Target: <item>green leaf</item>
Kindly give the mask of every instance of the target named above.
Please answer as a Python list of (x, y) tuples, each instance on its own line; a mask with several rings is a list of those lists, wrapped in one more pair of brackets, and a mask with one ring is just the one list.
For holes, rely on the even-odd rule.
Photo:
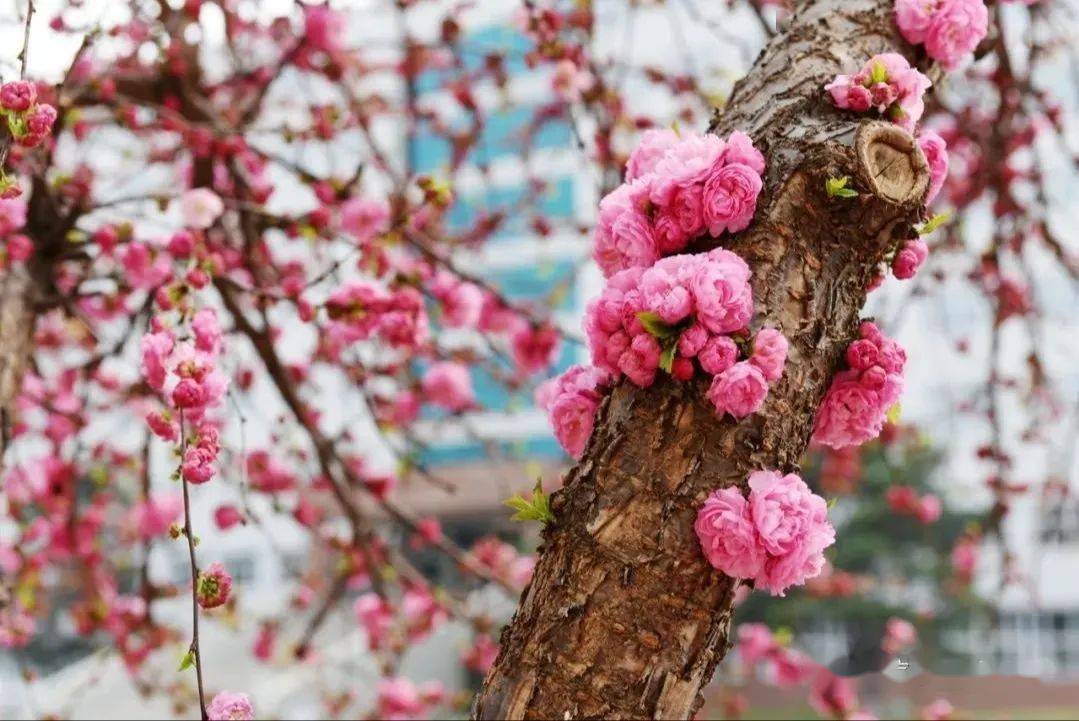
[(858, 193), (852, 189), (847, 187), (849, 180), (849, 176), (844, 176), (837, 178), (831, 177), (826, 180), (825, 187), (826, 192), (829, 197), (833, 197), (850, 198), (857, 197)]
[(668, 373), (672, 373), (673, 363), (677, 349), (677, 343), (672, 342), (665, 347), (660, 357), (659, 365), (661, 369)]
[(872, 62), (869, 80), (871, 84), (887, 82), (888, 78), (888, 72), (886, 66), (879, 60)]
[(647, 332), (657, 339), (664, 339), (674, 337), (678, 332), (677, 327), (666, 324), (661, 320), (657, 314), (649, 311), (641, 311), (636, 314), (638, 319)]
[(896, 403), (887, 411), (887, 421), (893, 424), (897, 424), (899, 422), (901, 415), (901, 403)]
[(182, 658), (178, 670), (182, 672), (193, 666), (195, 663), (195, 652), (190, 648)]
[(931, 218), (922, 226), (916, 229), (919, 235), (926, 235), (934, 231), (949, 221), (951, 217), (951, 212), (938, 213)]
[(519, 494), (503, 502), (517, 512), (512, 516), (512, 520), (523, 521), (534, 520), (546, 523), (554, 520), (554, 516), (550, 508), (549, 499), (543, 491), (540, 481), (536, 481), (531, 500)]

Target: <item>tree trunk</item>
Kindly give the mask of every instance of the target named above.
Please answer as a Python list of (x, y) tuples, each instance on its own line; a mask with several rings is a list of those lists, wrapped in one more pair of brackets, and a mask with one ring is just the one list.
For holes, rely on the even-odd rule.
[(33, 279), (24, 264), (19, 264), (14, 267), (0, 271), (0, 471), (4, 469), (3, 460), (10, 437), (14, 416), (14, 403), (21, 386), (23, 374), (30, 350), (35, 315), (32, 302)]
[[(513, 619), (502, 633), (500, 653), (473, 706), (474, 718), (688, 718), (702, 703), (701, 690), (726, 652), (737, 581), (709, 567), (692, 530), (698, 507), (712, 489), (744, 485), (749, 472), (759, 469), (796, 470), (811, 433), (815, 412), (847, 344), (854, 338), (867, 287), (887, 252), (912, 235), (912, 225), (921, 220), (928, 179), (926, 161), (909, 134), (893, 124), (868, 120), (832, 109), (822, 87), (839, 72), (853, 72), (873, 54), (890, 51), (914, 52), (897, 37), (892, 18), (893, 0), (810, 0), (801, 4), (785, 31), (774, 37), (734, 92), (729, 108), (717, 114), (711, 131), (725, 135), (736, 128), (749, 134), (769, 163), (754, 225), (723, 244), (741, 255), (752, 268), (756, 326), (777, 326), (791, 342), (786, 370), (759, 413), (739, 422), (718, 419), (704, 396), (707, 382), (679, 383), (664, 375), (645, 391), (623, 381), (602, 404), (586, 453), (551, 500), (555, 518), (545, 529), (538, 565)], [(826, 178), (849, 175), (858, 198), (829, 198), (824, 190)]]

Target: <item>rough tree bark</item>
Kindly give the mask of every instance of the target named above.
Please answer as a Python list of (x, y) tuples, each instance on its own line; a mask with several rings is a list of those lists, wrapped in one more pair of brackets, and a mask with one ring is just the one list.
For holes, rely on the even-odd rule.
[(52, 279), (52, 266), (64, 252), (66, 232), (73, 226), (73, 220), (59, 215), (46, 183), (41, 177), (34, 177), (28, 203), (27, 222), (23, 230), (34, 242), (34, 254), (26, 261), (0, 270), (0, 472), (4, 467), (4, 460), (15, 420), (15, 401), (22, 387), (23, 377), (29, 366), (33, 347), (33, 333), (37, 317), (42, 308), (56, 303), (58, 297)]
[[(754, 225), (723, 244), (743, 256), (753, 270), (756, 324), (780, 328), (792, 345), (783, 379), (773, 387), (761, 412), (738, 423), (718, 419), (704, 397), (705, 381), (684, 385), (664, 376), (646, 391), (624, 382), (603, 402), (586, 453), (551, 500), (556, 519), (546, 527), (536, 572), (501, 640), (501, 651), (473, 706), (474, 718), (688, 718), (701, 705), (700, 691), (727, 650), (736, 581), (712, 569), (704, 559), (692, 528), (697, 509), (708, 493), (721, 486), (744, 486), (748, 473), (759, 468), (796, 470), (809, 440), (814, 414), (846, 346), (854, 337), (867, 286), (886, 252), (913, 235), (912, 225), (923, 219), (928, 176), (926, 161), (909, 134), (894, 125), (838, 112), (827, 102), (821, 87), (839, 72), (852, 72), (874, 53), (897, 51), (915, 57), (894, 31), (891, 0), (812, 0), (802, 3), (783, 32), (773, 38), (736, 89), (728, 107), (714, 118), (712, 131), (725, 135), (736, 128), (748, 133), (767, 158), (768, 169)], [(850, 175), (858, 198), (829, 198), (824, 190), (826, 178)]]

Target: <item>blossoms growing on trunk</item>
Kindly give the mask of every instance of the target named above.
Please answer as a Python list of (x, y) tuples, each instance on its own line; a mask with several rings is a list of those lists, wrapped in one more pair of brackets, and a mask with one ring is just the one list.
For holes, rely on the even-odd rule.
[(650, 387), (661, 369), (681, 380), (689, 380), (699, 371), (714, 377), (709, 396), (720, 413), (729, 412), (738, 419), (758, 410), (770, 382), (780, 377), (786, 354), (786, 342), (776, 330), (766, 329), (751, 350), (745, 342), (753, 310), (749, 268), (739, 256), (722, 248), (704, 254), (668, 256), (646, 270), (631, 268), (612, 276), (600, 297), (588, 306), (584, 323), (594, 365), (615, 375), (624, 374), (639, 387)]
[(924, 44), (926, 53), (948, 70), (953, 70), (971, 54), (988, 32), (988, 13), (984, 0), (896, 0), (895, 5), (896, 22), (903, 37), (912, 44)]
[(860, 339), (851, 343), (846, 352), (847, 369), (835, 375), (817, 413), (812, 441), (816, 443), (838, 449), (859, 445), (878, 436), (881, 431), (888, 412), (903, 392), (903, 370), (906, 360), (905, 351), (893, 340), (887, 337), (871, 321), (863, 321), (860, 330)]
[(572, 457), (580, 457), (590, 436), (603, 390), (622, 374), (638, 387), (650, 387), (661, 370), (684, 382), (702, 373), (712, 378), (706, 394), (720, 416), (745, 417), (759, 410), (771, 385), (782, 376), (789, 344), (779, 331), (764, 327), (753, 340), (748, 331), (754, 308), (749, 267), (741, 257), (720, 247), (706, 253), (673, 255), (706, 231), (714, 236), (744, 229), (752, 219), (766, 162), (747, 135), (736, 130), (725, 140), (713, 135), (682, 135), (672, 130), (649, 130), (627, 161), (626, 182), (602, 200), (593, 253), (608, 280), (600, 296), (587, 306), (584, 325), (595, 369), (575, 367), (538, 389), (536, 402), (548, 412), (557, 439)]
[(924, 112), (924, 94), (931, 84), (930, 79), (910, 65), (906, 58), (897, 53), (886, 53), (872, 56), (858, 72), (852, 75), (837, 75), (833, 81), (825, 86), (834, 105), (839, 108), (861, 113), (873, 111), (911, 131)]
[(827, 505), (823, 498), (813, 493), (798, 475), (758, 470), (750, 475), (748, 481), (750, 491), (748, 499), (735, 487), (722, 488), (712, 493), (700, 509), (694, 526), (704, 554), (713, 567), (733, 577), (753, 580), (757, 588), (781, 597), (790, 586), (801, 584), (820, 573), (825, 564), (823, 551), (835, 541), (834, 527), (827, 521)]
[(751, 222), (762, 185), (761, 178), (765, 165), (763, 156), (744, 133), (736, 131), (725, 140), (711, 134), (682, 136), (672, 130), (647, 131), (627, 163), (626, 182), (601, 200), (595, 236), (594, 258), (607, 277), (629, 268), (647, 268), (664, 256), (680, 252), (693, 239), (707, 232), (714, 237), (743, 230)]

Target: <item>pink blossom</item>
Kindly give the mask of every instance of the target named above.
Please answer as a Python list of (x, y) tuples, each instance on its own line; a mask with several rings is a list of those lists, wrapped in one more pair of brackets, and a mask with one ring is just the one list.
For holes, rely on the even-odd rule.
[(836, 374), (818, 410), (813, 437), (813, 442), (838, 449), (859, 445), (879, 435), (888, 411), (901, 395), (903, 388), (902, 374), (907, 355), (895, 341), (883, 335), (872, 322), (864, 322), (860, 327), (861, 340), (873, 344), (875, 353), (864, 343), (856, 340), (848, 350), (847, 357), (853, 368)]
[(130, 242), (125, 249), (121, 257), (121, 263), (124, 269), (124, 278), (131, 287), (141, 289), (153, 289), (168, 280), (172, 273), (170, 260), (164, 254), (156, 253), (145, 244), (141, 242)]
[(215, 469), (213, 464), (217, 456), (204, 448), (194, 447), (187, 450), (184, 456), (181, 471), (183, 478), (192, 483), (199, 484), (205, 483), (212, 479)]
[(745, 133), (735, 130), (728, 136), (725, 149), (722, 155), (721, 162), (725, 164), (741, 164), (747, 166), (758, 175), (764, 175), (765, 161), (763, 154), (753, 146), (752, 139)]
[(201, 229), (209, 228), (224, 211), (224, 204), (220, 197), (210, 189), (201, 187), (191, 189), (184, 192), (179, 201), (181, 217), (185, 225), (192, 228)]
[(912, 646), (917, 641), (917, 632), (913, 624), (903, 618), (892, 617), (885, 623), (885, 633), (881, 648), (889, 655), (894, 655)]
[(747, 227), (752, 219), (756, 209), (757, 198), (763, 186), (760, 175), (750, 167), (739, 163), (731, 163), (718, 168), (705, 182), (702, 199), (704, 221), (711, 235), (717, 236), (724, 232), (737, 232)]
[(580, 68), (572, 59), (565, 59), (558, 62), (555, 67), (552, 79), (552, 86), (562, 99), (568, 102), (576, 102), (581, 98), (582, 94), (587, 92), (594, 86), (595, 78), (586, 68)]
[(748, 482), (751, 490), (749, 499), (750, 513), (762, 547), (767, 551), (768, 557), (762, 573), (756, 579), (757, 587), (782, 597), (788, 587), (799, 584), (819, 574), (824, 564), (823, 551), (835, 541), (834, 529), (827, 519), (827, 505), (823, 498), (812, 493), (806, 484), (795, 474), (782, 475), (773, 471), (759, 471), (750, 475)]
[(461, 656), (463, 664), (469, 669), (481, 674), (486, 674), (493, 665), (499, 652), (499, 645), (484, 633), (478, 633), (472, 644)]
[(165, 534), (173, 523), (179, 519), (183, 510), (183, 499), (178, 493), (162, 493), (150, 497), (133, 508), (130, 513), (130, 522), (139, 538), (148, 539)]
[(550, 409), (550, 417), (555, 436), (564, 449), (573, 457), (579, 459), (583, 454), (585, 446), (593, 428), (597, 407), (596, 402), (579, 395), (569, 395), (559, 398)]
[(141, 351), (142, 355), (141, 370), (143, 376), (152, 389), (159, 391), (163, 389), (167, 375), (166, 360), (174, 348), (174, 338), (171, 333), (163, 331), (145, 335), (141, 341)]
[(688, 289), (677, 275), (668, 271), (669, 264), (660, 263), (645, 271), (640, 281), (640, 290), (644, 309), (656, 314), (665, 324), (676, 324), (688, 316), (693, 311), (693, 300)]
[(680, 136), (672, 129), (649, 129), (642, 134), (637, 146), (630, 155), (626, 165), (626, 172), (625, 181), (630, 182), (653, 172), (658, 162), (670, 148), (680, 142)]
[(897, 53), (884, 53), (871, 57), (860, 71), (853, 76), (839, 75), (825, 87), (836, 107), (857, 112), (864, 112), (872, 108), (911, 131), (924, 112), (924, 93), (932, 83), (928, 78), (910, 65), (906, 58)]
[(945, 699), (937, 699), (920, 710), (919, 718), (922, 721), (946, 721), (954, 717), (955, 711), (954, 707), (950, 702)]
[(799, 652), (788, 648), (779, 647), (773, 654), (771, 658), (775, 684), (781, 688), (788, 688), (803, 683), (810, 674), (817, 668), (816, 664)]
[(871, 93), (868, 88), (856, 82), (852, 76), (840, 74), (831, 82), (825, 86), (825, 90), (830, 94), (833, 103), (836, 107), (856, 112), (867, 112), (873, 105)]
[(145, 420), (151, 431), (160, 438), (167, 441), (174, 441), (178, 439), (179, 435), (179, 424), (171, 418), (171, 414), (167, 412), (151, 412), (146, 415)]
[(406, 590), (402, 596), (400, 607), (413, 640), (425, 636), (446, 620), (448, 615), (445, 609), (426, 588), (414, 587)]
[(728, 251), (720, 249), (707, 254), (708, 262), (702, 263), (691, 278), (690, 285), (697, 307), (698, 320), (709, 330), (718, 334), (734, 332), (746, 327), (752, 314), (753, 307), (752, 292), (748, 282), (750, 275), (749, 268), (740, 257)]
[(345, 18), (328, 5), (304, 5), (304, 35), (308, 44), (315, 49), (330, 53), (338, 52), (343, 47), (345, 28)]
[(621, 185), (600, 201), (598, 221), (595, 232), (593, 256), (605, 275), (609, 277), (621, 270), (633, 267), (650, 267), (658, 258), (658, 247), (651, 221), (645, 212), (649, 204), (650, 181), (645, 177)]
[(895, 12), (897, 25), (904, 38), (912, 44), (919, 44), (924, 42), (931, 20), (942, 4), (942, 0), (895, 0)]
[(361, 196), (355, 196), (343, 202), (340, 206), (340, 225), (343, 230), (353, 236), (358, 244), (365, 244), (389, 229), (390, 209), (385, 200), (369, 198)]
[(714, 375), (718, 375), (730, 368), (737, 362), (739, 350), (736, 344), (729, 336), (721, 335), (715, 335), (708, 338), (698, 355), (698, 361), (705, 372)]
[(788, 342), (784, 335), (778, 330), (771, 328), (762, 328), (757, 334), (754, 340), (753, 351), (750, 362), (759, 368), (769, 382), (775, 382), (782, 376), (788, 352)]
[(23, 228), (26, 222), (28, 206), (25, 200), (21, 198), (0, 198), (0, 235), (7, 235)]
[(451, 412), (460, 412), (475, 405), (471, 376), (467, 367), (461, 363), (449, 361), (444, 361), (433, 364), (426, 372), (421, 382), (422, 389), (428, 401)]
[(214, 562), (206, 570), (199, 573), (197, 581), (196, 595), (199, 606), (206, 610), (218, 607), (227, 602), (231, 591), (232, 579), (221, 563)]
[(650, 193), (651, 200), (661, 206), (669, 205), (673, 196), (678, 190), (704, 182), (711, 176), (725, 149), (726, 143), (714, 134), (693, 134), (685, 136), (676, 144), (672, 146), (656, 164), (652, 178)]
[(759, 410), (768, 391), (768, 383), (762, 371), (756, 366), (746, 361), (741, 361), (715, 376), (706, 396), (712, 402), (720, 416), (727, 413), (739, 420)]
[(363, 627), (367, 637), (369, 646), (373, 651), (384, 647), (393, 623), (393, 610), (392, 606), (375, 593), (367, 593), (358, 597), (353, 606), (354, 613), (359, 624)]
[(749, 504), (737, 488), (729, 487), (714, 491), (705, 501), (698, 512), (694, 527), (703, 552), (711, 565), (719, 571), (736, 578), (754, 578), (761, 572), (765, 559), (765, 553), (758, 540), (756, 530), (750, 515)]
[(643, 333), (633, 338), (628, 349), (623, 352), (619, 358), (618, 367), (632, 382), (642, 388), (651, 386), (654, 381), (656, 372), (658, 370), (661, 352), (661, 347), (653, 336)]
[(26, 116), (26, 124), (29, 135), (38, 141), (31, 144), (34, 145), (51, 132), (53, 126), (58, 116), (58, 112), (54, 106), (44, 103), (35, 106)]
[(219, 530), (225, 531), (236, 525), (244, 522), (244, 518), (242, 513), (232, 505), (222, 505), (215, 509), (214, 516), (215, 524)]
[(667, 199), (667, 203), (657, 209), (655, 220), (655, 235), (660, 252), (668, 254), (682, 250), (690, 240), (701, 234), (704, 229), (702, 186), (696, 183), (675, 188)]
[(566, 451), (575, 458), (580, 458), (593, 428), (595, 415), (605, 387), (610, 381), (610, 374), (606, 371), (592, 367), (572, 366), (560, 376), (547, 381), (537, 388), (535, 398), (538, 405), (548, 412), (555, 437)]
[(969, 538), (961, 538), (953, 548), (950, 559), (953, 569), (962, 579), (969, 580), (973, 575), (977, 562), (979, 553), (977, 543), (973, 540)]
[(813, 436), (814, 442), (837, 449), (860, 445), (880, 434), (887, 409), (883, 405), (877, 392), (863, 384), (855, 371), (842, 371), (835, 376), (818, 411)]
[(810, 704), (821, 716), (831, 718), (845, 718), (858, 706), (858, 699), (854, 684), (851, 679), (839, 676), (827, 669), (822, 668), (817, 674), (812, 683), (808, 699)]
[(944, 0), (938, 10), (932, 14), (925, 36), (925, 48), (928, 55), (939, 62), (946, 70), (954, 70), (977, 46), (988, 32), (988, 12), (983, 0)]
[(452, 328), (465, 327), (475, 327), (479, 322), (485, 299), (484, 291), (474, 283), (463, 281), (448, 272), (439, 272), (430, 284), (430, 292), (443, 303), (441, 321), (444, 326)]
[(207, 708), (207, 713), (211, 721), (251, 721), (255, 718), (253, 706), (248, 696), (242, 693), (224, 691), (215, 695)]
[(401, 677), (381, 679), (377, 685), (377, 717), (391, 721), (398, 721), (422, 718), (426, 713), (427, 705), (421, 696), (419, 689), (408, 679)]
[(195, 380), (191, 378), (182, 378), (172, 391), (171, 395), (171, 399), (175, 407), (181, 409), (198, 407), (204, 404), (206, 399), (203, 387)]
[(205, 308), (198, 311), (192, 319), (191, 324), (192, 331), (195, 337), (195, 347), (201, 351), (213, 354), (219, 353), (222, 336), (222, 332), (215, 309)]
[(514, 362), (519, 372), (526, 375), (541, 371), (549, 367), (554, 363), (561, 348), (561, 342), (558, 330), (550, 324), (535, 325), (524, 321), (511, 336), (511, 349)]
[(927, 161), (930, 173), (930, 183), (925, 201), (927, 206), (937, 197), (947, 177), (949, 168), (949, 158), (946, 141), (936, 132), (927, 129), (921, 131), (916, 140)]
[(905, 280), (913, 277), (927, 258), (928, 254), (928, 245), (920, 238), (914, 238), (906, 242), (903, 247), (896, 254), (892, 264), (893, 272), (898, 279)]
[(927, 525), (933, 523), (939, 519), (942, 513), (942, 505), (938, 497), (931, 494), (927, 494), (920, 499), (916, 512), (916, 516), (920, 522)]
[(0, 88), (0, 104), (5, 110), (14, 111), (20, 113), (27, 110), (36, 102), (37, 96), (36, 86), (32, 82), (25, 80), (16, 80), (2, 84)]
[(738, 626), (738, 651), (742, 661), (747, 666), (752, 666), (768, 657), (778, 646), (776, 641), (770, 629), (762, 623), (743, 623)]
[(709, 339), (709, 333), (704, 327), (699, 324), (695, 324), (685, 329), (680, 335), (678, 342), (678, 351), (681, 356), (688, 358), (692, 358), (702, 351)]

